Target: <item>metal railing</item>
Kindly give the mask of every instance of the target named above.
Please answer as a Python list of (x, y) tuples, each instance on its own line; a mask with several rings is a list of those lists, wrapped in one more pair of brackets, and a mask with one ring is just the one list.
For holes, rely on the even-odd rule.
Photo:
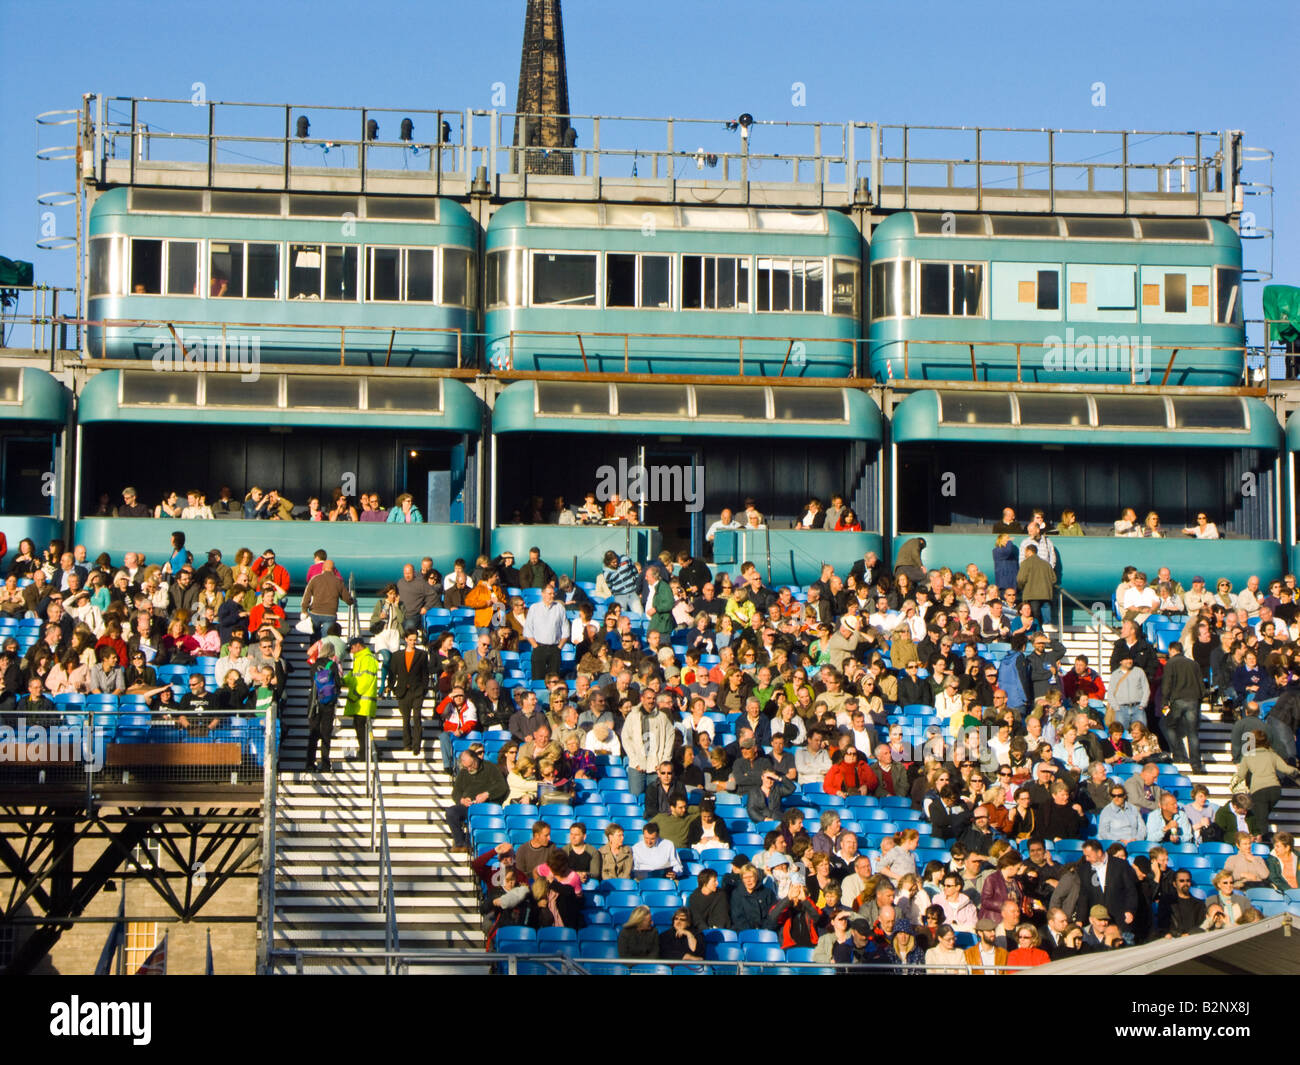
[[(524, 196), (547, 197), (557, 182), (589, 188), (598, 196), (609, 181), (661, 187), (666, 197), (674, 199), (678, 182), (743, 190), (752, 182), (804, 191), (800, 202), (876, 203), (902, 208), (914, 207), (918, 191), (973, 191), (976, 209), (1000, 193), (999, 208), (1015, 210), (1014, 193), (1040, 193), (1054, 212), (1058, 197), (1070, 197), (1072, 210), (1113, 212), (1118, 198), (1126, 214), (1132, 195), (1179, 201), (1171, 213), (1233, 214), (1243, 149), (1238, 135), (1227, 131), (1122, 131), (895, 125), (756, 119), (749, 115), (707, 119), (598, 115), (543, 115), (499, 110), (391, 109), (91, 96), (85, 102), (84, 127), (91, 132), (93, 178), (107, 181), (110, 162), (134, 185), (146, 170), (171, 167), (204, 173), (208, 187), (233, 169), (273, 174), (274, 185), (288, 190), (327, 180), (333, 190), (367, 191), (373, 175), (403, 174), (432, 181), (436, 193), (500, 192), (502, 183), (514, 183)], [(390, 125), (403, 117), (415, 123), (392, 140)], [(555, 139), (561, 128), (569, 132), (560, 145), (529, 142)], [(1078, 193), (1092, 192), (1097, 203), (1079, 200)], [(1037, 196), (1023, 209), (1042, 210)]]
[(1106, 611), (1100, 611), (1095, 608), (1101, 604), (1094, 604), (1093, 608), (1086, 605), (1058, 584), (1057, 588), (1056, 621), (1060, 634), (1064, 635), (1065, 619), (1065, 601), (1067, 600), (1076, 607), (1084, 611), (1096, 625), (1098, 642), (1096, 663), (1101, 663), (1110, 661), (1104, 650), (1104, 635)]
[(298, 974), (303, 974), (309, 961), (327, 961), (342, 964), (385, 965), (385, 973), (403, 975), (413, 966), (482, 972), (485, 968), (498, 975), (519, 975), (522, 967), (540, 975), (605, 975), (610, 968), (625, 969), (630, 975), (640, 971), (661, 972), (665, 969), (724, 975), (782, 974), (858, 974), (961, 975), (1000, 974), (1013, 975), (1032, 971), (1034, 967), (974, 964), (927, 965), (923, 963), (888, 962), (877, 964), (814, 962), (721, 960), (681, 961), (612, 958), (608, 959), (573, 958), (564, 953), (528, 954), (431, 949), (383, 950), (360, 948), (343, 948), (336, 950), (310, 949), (274, 951), (272, 961), (283, 960)]
[[(15, 348), (53, 356), (57, 351), (80, 351), (82, 338), (77, 312), (77, 293), (73, 287), (33, 285), (0, 287), (0, 352)], [(23, 309), (24, 296), (29, 296), (27, 309)]]
[(267, 714), (265, 725), (265, 748), (267, 764), (264, 780), (263, 805), (262, 854), (260, 889), (261, 919), (259, 923), (261, 933), (257, 971), (264, 974), (268, 971), (269, 958), (274, 946), (276, 906), (276, 876), (278, 861), (278, 815), (277, 808), (279, 776), (278, 771), (278, 743), (273, 714)]
[[(127, 319), (95, 319), (61, 318), (58, 322), (72, 324), (83, 330), (98, 329), (100, 341), (97, 358), (106, 360), (110, 329), (154, 329), (164, 331), (147, 341), (152, 344), (169, 342), (184, 351), (184, 342), (176, 330), (196, 328), (214, 330), (217, 334), (210, 338), (190, 338), (206, 342), (210, 339), (217, 344), (213, 354), (226, 361), (228, 355), (229, 333), (233, 330), (245, 330), (256, 334), (259, 344), (278, 333), (293, 335), (302, 333), (324, 335), (338, 333), (339, 366), (346, 365), (348, 334), (379, 337), (379, 343), (373, 347), (360, 347), (365, 352), (385, 352), (384, 367), (389, 366), (397, 338), (412, 335), (446, 334), (455, 336), (456, 369), (464, 369), (464, 331), (456, 327), (404, 326), (397, 327), (333, 324), (296, 324), (269, 322), (226, 322), (195, 320)], [(244, 349), (245, 338), (235, 339), (236, 360)], [(97, 357), (94, 352), (86, 351), (91, 358)]]
[[(366, 718), (367, 753), (367, 789), (371, 800), (370, 821), (370, 846), (372, 851), (378, 850), (377, 891), (379, 912), (384, 922), (386, 956), (399, 951), (398, 935), (392, 866), (387, 821), (371, 718)], [(385, 957), (386, 972), (392, 974), (392, 959)]]
[[(785, 350), (780, 356), (782, 361), (776, 376), (783, 377), (793, 357), (797, 367), (806, 363), (809, 345), (848, 346), (851, 367), (847, 377), (856, 377), (856, 339), (848, 338), (725, 335), (681, 333), (639, 333), (559, 330), (512, 330), (508, 335), (508, 349), (509, 367), (515, 367), (516, 337), (573, 337), (577, 346), (576, 354), (581, 358), (584, 373), (591, 373), (586, 345), (589, 340), (611, 339), (622, 341), (622, 373), (630, 373), (631, 340), (666, 341), (678, 342), (695, 340), (736, 345), (737, 371), (741, 377), (745, 377), (745, 346), (747, 339), (751, 345), (751, 363), (754, 344), (785, 345)], [(731, 357), (724, 350), (713, 353), (692, 352), (691, 357), (719, 360)], [(683, 352), (664, 353), (664, 358), (683, 358)], [(635, 358), (649, 362), (653, 356), (639, 352)]]

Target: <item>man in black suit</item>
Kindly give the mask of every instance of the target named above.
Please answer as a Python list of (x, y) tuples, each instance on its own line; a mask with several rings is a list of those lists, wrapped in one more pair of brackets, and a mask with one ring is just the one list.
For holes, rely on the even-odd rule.
[(418, 633), (414, 631), (405, 632), (405, 648), (393, 654), (389, 663), (388, 678), (388, 690), (396, 697), (402, 717), (403, 737), (403, 747), (418, 755), (422, 749), (422, 706), (428, 689), (430, 676), (428, 653), (417, 646)]
[(512, 716), (516, 713), (517, 708), (510, 696), (494, 676), (485, 681), (481, 690), (477, 687), (477, 678), (475, 678), (475, 685), (469, 696), (477, 711), (477, 719), (481, 728), (498, 727), (507, 729)]
[(1082, 858), (1077, 865), (1081, 884), (1077, 912), (1081, 919), (1089, 916), (1093, 906), (1104, 906), (1123, 935), (1131, 935), (1139, 901), (1136, 878), (1126, 861), (1108, 855), (1100, 842), (1093, 839), (1084, 843)]

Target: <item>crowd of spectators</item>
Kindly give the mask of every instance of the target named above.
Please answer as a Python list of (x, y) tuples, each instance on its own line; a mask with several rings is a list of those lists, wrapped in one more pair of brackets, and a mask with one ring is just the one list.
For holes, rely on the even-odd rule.
[(319, 496), (311, 496), (300, 506), (282, 495), (278, 488), (251, 487), (240, 501), (229, 486), (223, 484), (216, 500), (209, 504), (205, 493), (198, 489), (187, 490), (183, 497), (173, 490), (163, 493), (160, 502), (152, 507), (141, 503), (135, 486), (127, 486), (122, 491), (122, 502), (115, 506), (109, 493), (101, 493), (96, 509), (88, 516), (195, 520), (230, 519), (287, 521), (374, 522), (418, 524), (425, 520), (410, 493), (400, 493), (390, 509), (383, 508), (378, 493), (363, 493), (354, 498), (338, 487), (334, 488), (325, 503)]

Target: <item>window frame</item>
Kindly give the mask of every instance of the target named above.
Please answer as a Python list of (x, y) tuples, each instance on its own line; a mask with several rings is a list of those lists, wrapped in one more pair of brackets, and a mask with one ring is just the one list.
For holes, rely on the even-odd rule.
[[(859, 317), (861, 303), (863, 266), (861, 260), (842, 256), (829, 256), (829, 283), (825, 286), (830, 299), (825, 300), (826, 314), (838, 317)], [(845, 311), (838, 311), (834, 309), (836, 301), (835, 289), (836, 283), (836, 271), (840, 268), (847, 269), (853, 278), (852, 294), (849, 309)]]
[[(1227, 264), (1214, 264), (1211, 271), (1213, 291), (1212, 325), (1233, 327), (1244, 326), (1244, 316), (1242, 304), (1243, 276), (1244, 272), (1240, 267)], [(1221, 296), (1220, 292), (1221, 274), (1236, 274), (1235, 286), (1236, 290), (1232, 316), (1225, 320), (1220, 317)]]
[[(309, 302), (351, 304), (364, 302), (364, 257), (361, 252), (367, 245), (341, 242), (292, 241), (287, 243), (286, 270), (285, 299), (290, 302)], [(325, 295), (328, 267), (329, 249), (343, 249), (345, 260), (348, 250), (355, 252), (357, 257), (354, 280), (356, 295), (351, 298), (330, 298)], [(319, 274), (319, 283), (315, 300), (308, 296), (295, 296), (290, 294), (289, 290), (293, 267), (288, 261), (295, 248), (302, 250), (316, 249), (320, 255)]]
[[(748, 255), (683, 252), (676, 257), (680, 259), (677, 289), (680, 310), (698, 313), (749, 314), (755, 313), (756, 274), (753, 255)], [(730, 307), (706, 306), (704, 300), (707, 269), (704, 264), (708, 259), (715, 262), (715, 297), (717, 292), (716, 283), (716, 261), (729, 260), (735, 264), (737, 277), (742, 267), (746, 272), (745, 296), (742, 303), (739, 283), (732, 285), (736, 303)], [(685, 262), (688, 257), (701, 259), (700, 286), (699, 293), (700, 303), (699, 307), (687, 307), (684, 289), (686, 271)]]
[[(286, 285), (283, 269), (285, 259), (284, 248), (286, 243), (279, 241), (241, 239), (243, 238), (228, 239), (216, 237), (206, 239), (205, 245), (207, 250), (205, 265), (207, 273), (203, 290), (206, 294), (204, 298), (224, 301), (238, 301), (253, 300), (261, 302), (281, 301)], [(212, 247), (215, 243), (230, 246), (238, 246), (242, 247), (241, 266), (241, 296), (215, 296), (211, 294), (210, 281), (212, 274)], [(253, 244), (276, 248), (276, 294), (272, 296), (249, 296), (249, 270), (250, 262), (249, 247)]]
[[(485, 310), (490, 311), (501, 309), (520, 309), (529, 305), (525, 300), (525, 296), (529, 290), (529, 248), (517, 245), (488, 250), (485, 254), (485, 283), (484, 304)], [(496, 257), (502, 257), (507, 265), (516, 269), (507, 271), (508, 278), (513, 271), (515, 284), (514, 301), (510, 299), (511, 293), (507, 290), (504, 294), (505, 298), (492, 303), (489, 298), (491, 275), (488, 271), (491, 265), (496, 261)]]
[[(617, 311), (638, 311), (671, 312), (677, 309), (677, 293), (675, 289), (676, 271), (675, 256), (671, 253), (638, 251), (630, 249), (610, 249), (601, 253), (601, 309)], [(615, 305), (609, 303), (609, 256), (631, 256), (634, 260), (634, 272), (633, 285), (635, 302), (631, 305)], [(666, 260), (668, 267), (667, 306), (651, 305), (643, 302), (645, 277), (643, 261), (647, 258)]]
[[(972, 260), (937, 260), (916, 258), (915, 262), (913, 292), (915, 316), (919, 318), (938, 319), (954, 318), (973, 319), (987, 319), (989, 266), (988, 261)], [(949, 308), (946, 313), (924, 312), (921, 308), (921, 271), (924, 266), (946, 266), (948, 276), (945, 288)], [(973, 314), (957, 314), (953, 309), (954, 299), (953, 280), (955, 267), (978, 267), (980, 271), (980, 281), (979, 304), (977, 312)]]
[[(128, 294), (129, 284), (127, 278), (129, 239), (127, 234), (106, 234), (89, 238), (88, 242), (87, 269), (87, 299), (120, 297)], [(102, 246), (108, 249), (107, 290), (96, 290), (91, 287), (94, 276), (90, 264), (91, 252), (96, 248), (97, 242), (102, 242)]]
[(895, 300), (899, 313), (875, 315), (875, 302), (876, 288), (874, 276), (869, 276), (870, 296), (868, 303), (869, 322), (899, 320), (916, 317), (915, 311), (916, 291), (916, 264), (918, 260), (911, 256), (901, 255), (878, 260), (871, 261), (869, 265), (869, 274), (873, 275), (877, 267), (894, 266), (894, 285), (881, 288), (893, 287), (900, 288), (905, 284), (907, 292), (895, 293), (903, 298)]
[[(792, 314), (827, 315), (827, 293), (830, 262), (827, 256), (773, 255), (760, 255), (755, 257), (754, 270), (754, 314)], [(808, 276), (808, 264), (819, 264), (822, 270), (821, 307), (816, 310), (807, 310)], [(787, 293), (787, 307), (779, 309), (772, 306), (773, 280), (779, 263), (786, 264), (789, 287)], [(764, 260), (770, 264), (768, 268), (768, 308), (760, 307), (762, 287), (760, 276)], [(794, 297), (796, 276), (801, 277), (802, 292), (798, 308)]]
[[(529, 269), (525, 290), (528, 307), (571, 310), (599, 310), (602, 304), (601, 295), (604, 283), (603, 256), (601, 252), (593, 249), (563, 249), (530, 247), (525, 249), (528, 253), (525, 257), (528, 263)], [(592, 257), (595, 269), (591, 303), (555, 302), (535, 302), (535, 286), (537, 274), (535, 267), (536, 256)]]

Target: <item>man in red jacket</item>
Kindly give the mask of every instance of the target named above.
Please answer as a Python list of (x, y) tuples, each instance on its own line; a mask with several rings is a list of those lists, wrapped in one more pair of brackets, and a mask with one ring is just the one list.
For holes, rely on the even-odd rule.
[(268, 581), (276, 586), (276, 601), (282, 599), (287, 595), (290, 584), (290, 579), (286, 569), (276, 563), (276, 553), (268, 547), (252, 567), (252, 572), (258, 583), (259, 587)]
[(843, 795), (869, 795), (878, 787), (878, 778), (859, 751), (853, 747), (848, 747), (844, 750), (842, 759), (831, 768), (824, 779), (823, 789), (826, 794)]
[(477, 729), (477, 712), (473, 703), (467, 699), (464, 687), (457, 684), (436, 708), (436, 713), (442, 720), (442, 730), (439, 739), (444, 767), (454, 767), (453, 739), (458, 736), (463, 736)]
[(1086, 656), (1080, 655), (1075, 658), (1073, 669), (1066, 673), (1062, 679), (1062, 690), (1063, 700), (1066, 706), (1073, 706), (1078, 693), (1083, 692), (1092, 700), (1105, 701), (1105, 684), (1097, 672), (1089, 667)]

